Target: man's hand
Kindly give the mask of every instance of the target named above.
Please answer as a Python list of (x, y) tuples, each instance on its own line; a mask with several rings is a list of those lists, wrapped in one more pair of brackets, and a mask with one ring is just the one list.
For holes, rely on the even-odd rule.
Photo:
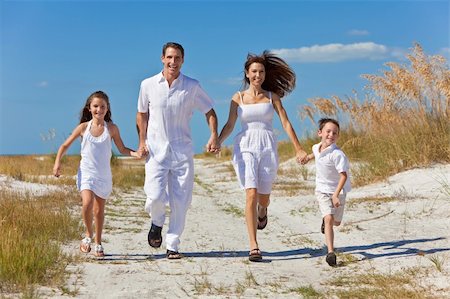
[(146, 157), (149, 153), (149, 150), (146, 144), (144, 143), (140, 143), (137, 151), (138, 157), (138, 158), (142, 158)]
[(213, 153), (217, 153), (219, 152), (221, 147), (219, 142), (218, 141), (218, 137), (216, 136), (211, 136), (206, 146), (207, 153), (208, 152)]

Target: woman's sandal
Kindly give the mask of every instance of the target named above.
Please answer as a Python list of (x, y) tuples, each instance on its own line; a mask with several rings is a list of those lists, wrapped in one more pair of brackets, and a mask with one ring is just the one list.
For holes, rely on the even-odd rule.
[(105, 256), (103, 246), (100, 244), (96, 244), (94, 248), (95, 249), (94, 253), (96, 257), (103, 257)]
[(150, 246), (154, 248), (158, 248), (161, 246), (162, 242), (162, 234), (161, 236), (162, 227), (157, 226), (152, 223), (150, 230), (148, 234), (148, 242)]
[(91, 242), (92, 242), (91, 238), (87, 237), (86, 237), (81, 241), (80, 246), (80, 251), (84, 253), (89, 253), (91, 250)]
[(256, 262), (261, 261), (262, 259), (261, 250), (260, 252), (259, 248), (255, 248), (255, 249), (250, 250), (249, 255), (249, 261)]
[[(267, 208), (262, 208), (265, 209), (265, 216), (261, 217), (258, 216), (257, 219), (257, 229), (259, 230), (263, 230), (267, 225), (268, 221), (267, 212)], [(260, 209), (260, 207), (257, 208)]]
[(183, 257), (182, 254), (181, 254), (177, 251), (167, 250), (166, 255), (167, 259), (181, 259)]

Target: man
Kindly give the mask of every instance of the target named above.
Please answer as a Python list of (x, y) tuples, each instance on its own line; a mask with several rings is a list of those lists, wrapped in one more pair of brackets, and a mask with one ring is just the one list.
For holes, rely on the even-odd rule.
[(178, 250), (181, 235), (184, 229), (187, 210), (191, 202), (194, 178), (193, 159), (193, 147), (189, 125), (194, 109), (204, 112), (211, 134), (205, 150), (216, 154), (220, 149), (217, 132), (217, 119), (216, 114), (212, 107), (212, 101), (200, 86), (199, 82), (181, 73), (181, 68), (184, 61), (184, 49), (179, 43), (168, 42), (163, 46), (161, 60), (163, 64), (163, 71), (141, 82), (138, 104), (137, 123), (139, 138), (139, 150), (142, 155), (148, 155), (145, 167), (145, 182), (144, 189), (147, 197), (145, 205), (145, 209), (151, 217), (152, 221), (150, 230), (148, 234), (148, 242), (151, 247), (160, 248), (162, 241), (161, 231), (165, 220), (165, 206), (168, 201), (171, 211), (169, 221), (169, 226), (166, 236), (166, 255), (168, 259), (178, 259), (182, 257)]

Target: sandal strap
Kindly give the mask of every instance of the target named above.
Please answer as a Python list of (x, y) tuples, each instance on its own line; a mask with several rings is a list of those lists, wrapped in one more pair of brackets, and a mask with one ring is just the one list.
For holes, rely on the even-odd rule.
[(86, 238), (82, 239), (82, 243), (88, 245), (90, 245), (92, 243), (92, 239), (88, 237), (84, 237)]

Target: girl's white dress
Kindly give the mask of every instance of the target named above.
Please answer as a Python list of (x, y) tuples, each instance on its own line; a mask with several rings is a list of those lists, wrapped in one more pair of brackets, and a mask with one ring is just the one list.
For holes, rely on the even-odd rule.
[(112, 152), (112, 146), (111, 137), (108, 130), (108, 124), (105, 120), (104, 132), (99, 136), (95, 138), (90, 132), (92, 121), (91, 119), (88, 124), (85, 132), (82, 138), (81, 147), (81, 159), (77, 177), (77, 186), (79, 191), (86, 190), (91, 190), (98, 196), (106, 200), (110, 195), (112, 191), (112, 177), (110, 163)]

